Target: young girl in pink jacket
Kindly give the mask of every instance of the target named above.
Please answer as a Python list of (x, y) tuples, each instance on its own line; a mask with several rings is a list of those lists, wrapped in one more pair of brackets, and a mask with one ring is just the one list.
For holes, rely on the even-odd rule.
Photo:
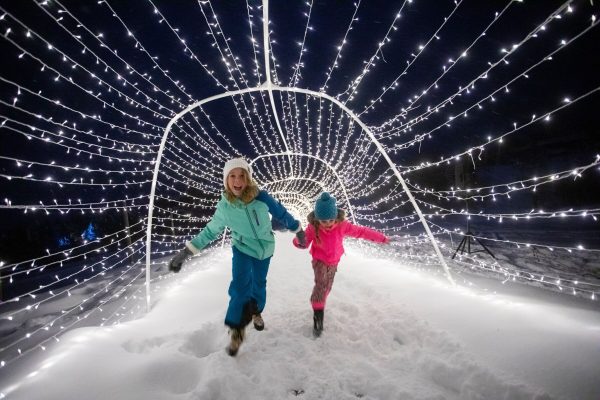
[(344, 252), (343, 241), (345, 236), (366, 239), (375, 242), (388, 243), (389, 239), (383, 234), (369, 228), (355, 225), (345, 220), (345, 214), (343, 210), (338, 210), (335, 197), (324, 191), (316, 202), (314, 211), (307, 216), (309, 224), (305, 232), (306, 234), (305, 241), (294, 237), (293, 244), (299, 248), (310, 248), (315, 283), (310, 300), (314, 313), (314, 322), (313, 333), (315, 337), (319, 337), (323, 329), (324, 310), (327, 297), (332, 288), (334, 278), (340, 258)]

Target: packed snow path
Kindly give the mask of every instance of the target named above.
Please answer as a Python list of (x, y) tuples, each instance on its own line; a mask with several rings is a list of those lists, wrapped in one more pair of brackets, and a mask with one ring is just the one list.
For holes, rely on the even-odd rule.
[(29, 377), (24, 378), (7, 393), (8, 399), (130, 399), (358, 399), (596, 399), (600, 397), (600, 313), (566, 296), (562, 304), (556, 303), (556, 297), (530, 287), (514, 286), (515, 295), (493, 294), (493, 288), (482, 290), (482, 284), (499, 285), (496, 281), (475, 283), (475, 289), (451, 288), (441, 278), (425, 277), (397, 263), (364, 257), (347, 246), (347, 254), (342, 258), (325, 314), (325, 332), (319, 340), (312, 337), (312, 312), (308, 301), (313, 280), (309, 254), (291, 247), (291, 234), (278, 234), (278, 242), (268, 279), (268, 298), (265, 313), (266, 330), (260, 333), (249, 327), (246, 340), (237, 357), (230, 358), (224, 351), (228, 338), (222, 321), (228, 300), (227, 289), (230, 278), (230, 248), (218, 250), (188, 263), (182, 272), (169, 280), (150, 314), (139, 320), (110, 328), (83, 328), (68, 333)]

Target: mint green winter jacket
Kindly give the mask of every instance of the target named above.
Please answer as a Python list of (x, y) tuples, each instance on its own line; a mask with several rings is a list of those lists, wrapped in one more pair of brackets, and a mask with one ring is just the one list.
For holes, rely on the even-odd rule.
[(271, 257), (274, 252), (275, 242), (269, 213), (284, 226), (289, 230), (296, 231), (300, 229), (300, 223), (292, 217), (283, 206), (265, 191), (261, 190), (256, 198), (248, 204), (244, 204), (241, 200), (237, 199), (232, 202), (228, 201), (224, 194), (217, 204), (216, 210), (211, 220), (198, 235), (186, 244), (187, 248), (195, 254), (217, 238), (227, 226), (231, 230), (232, 244), (240, 251), (255, 258), (262, 260)]

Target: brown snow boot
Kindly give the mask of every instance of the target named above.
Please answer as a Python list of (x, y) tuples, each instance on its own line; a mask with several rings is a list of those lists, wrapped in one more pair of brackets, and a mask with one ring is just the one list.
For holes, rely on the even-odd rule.
[(245, 328), (231, 328), (230, 331), (230, 343), (226, 350), (230, 356), (236, 356), (241, 345), (245, 337)]
[(256, 313), (258, 314), (254, 314), (252, 318), (253, 320), (253, 324), (255, 328), (257, 331), (261, 331), (264, 330), (264, 321), (260, 313)]

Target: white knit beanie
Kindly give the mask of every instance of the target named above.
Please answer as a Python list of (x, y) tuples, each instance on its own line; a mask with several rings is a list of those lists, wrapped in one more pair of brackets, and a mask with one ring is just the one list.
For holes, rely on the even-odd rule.
[(227, 187), (227, 178), (232, 169), (241, 168), (247, 171), (248, 175), (249, 182), (252, 178), (252, 169), (250, 165), (242, 158), (235, 158), (226, 162), (223, 171), (223, 182), (226, 189)]

